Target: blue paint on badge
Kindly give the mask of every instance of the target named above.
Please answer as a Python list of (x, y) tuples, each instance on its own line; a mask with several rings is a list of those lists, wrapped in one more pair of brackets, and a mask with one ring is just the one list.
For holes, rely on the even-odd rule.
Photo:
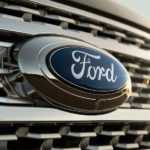
[(46, 58), (46, 63), (49, 70), (51, 72), (61, 80), (75, 87), (90, 91), (104, 92), (108, 92), (118, 90), (124, 87), (127, 82), (128, 78), (128, 74), (126, 70), (122, 64), (114, 57), (110, 54), (100, 49), (100, 50), (83, 47), (77, 47), (73, 46), (71, 47), (66, 47), (60, 48), (54, 51), (49, 53)]

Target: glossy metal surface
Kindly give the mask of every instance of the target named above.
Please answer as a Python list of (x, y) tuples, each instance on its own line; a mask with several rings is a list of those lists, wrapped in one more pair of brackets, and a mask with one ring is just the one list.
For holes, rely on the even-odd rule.
[(6, 106), (0, 106), (0, 122), (45, 122), (56, 122), (54, 121), (61, 122), (79, 122), (86, 122), (103, 121), (110, 122), (108, 121), (119, 122), (129, 122), (127, 121), (134, 122), (144, 122), (142, 121), (148, 122), (150, 121), (149, 112), (149, 110), (131, 109), (117, 109), (117, 110), (110, 113), (98, 115), (92, 115), (94, 116), (88, 115), (84, 115), (72, 113), (60, 110), (53, 108), (42, 108), (28, 107), (24, 107)]
[[(138, 58), (143, 59), (147, 61), (149, 61), (150, 56), (150, 52), (148, 51), (143, 50), (143, 49), (132, 46), (131, 46), (117, 42), (115, 42), (110, 39), (106, 39), (98, 37), (93, 37), (93, 35), (88, 33), (82, 32), (78, 32), (71, 30), (65, 30), (60, 27), (52, 25), (48, 25), (36, 23), (28, 22), (24, 22), (8, 18), (2, 17), (0, 17), (0, 23), (1, 21), (0, 28), (1, 29), (5, 31), (14, 32), (18, 33), (31, 35), (48, 34), (60, 34), (66, 36), (70, 36), (70, 35), (74, 38), (83, 39), (87, 42), (94, 45), (107, 50), (110, 51), (119, 53), (132, 56)], [(125, 24), (116, 23), (115, 24), (114, 21), (110, 22), (109, 23), (117, 25), (118, 27), (120, 26), (125, 29), (129, 31), (144, 37), (150, 38), (149, 34), (140, 30), (125, 25)], [(96, 16), (93, 13), (91, 17), (95, 18), (95, 16), (97, 20), (101, 20), (102, 19), (101, 16)], [(85, 16), (89, 16), (91, 15), (87, 12), (85, 12)], [(82, 10), (81, 13), (82, 14), (83, 14)], [(70, 8), (69, 6), (68, 10)], [(107, 19), (106, 22), (108, 21)], [(13, 26), (11, 25), (14, 24)], [(135, 52), (136, 50), (136, 54)]]
[[(110, 18), (95, 14), (96, 13), (92, 13), (88, 11), (85, 11), (81, 9), (73, 7), (59, 3), (53, 1), (45, 0), (46, 1), (40, 0), (30, 0), (28, 1), (34, 2), (38, 4), (42, 4), (41, 5), (50, 7), (64, 11), (65, 9), (65, 12), (76, 14), (82, 16), (83, 18), (85, 17), (89, 17), (87, 18), (94, 20), (92, 19), (99, 21), (103, 23), (106, 23), (117, 27), (118, 28), (127, 30), (131, 32), (140, 36), (144, 36), (148, 38), (149, 38), (149, 34), (148, 33), (137, 28), (131, 26), (124, 23), (122, 23), (113, 19), (110, 19)], [(139, 15), (137, 13), (135, 18), (135, 15), (132, 19), (132, 21), (136, 19), (133, 18), (139, 19)], [(144, 23), (143, 25), (146, 25), (147, 23), (147, 22), (145, 23), (145, 21), (139, 21), (139, 23)], [(122, 10), (122, 8), (120, 8), (120, 10), (117, 14), (119, 15)], [(87, 2), (85, 0), (82, 2), (81, 0), (80, 2), (82, 3), (86, 2), (85, 3)], [(95, 0), (99, 3), (101, 1), (97, 0)], [(105, 4), (107, 4), (107, 1), (104, 1)], [(125, 17), (132, 15), (130, 14)], [(58, 31), (54, 30), (56, 34), (56, 32)], [(128, 12), (128, 10), (124, 11), (127, 12)], [(79, 1), (80, 0), (75, 0), (78, 1), (79, 3)], [(34, 29), (34, 30), (38, 30), (36, 29), (38, 28)], [(107, 10), (109, 10), (112, 8), (110, 7), (111, 8)], [(97, 6), (100, 7), (100, 5)], [(149, 27), (149, 26), (150, 25), (146, 26)], [(11, 25), (10, 29), (12, 27)], [(92, 2), (94, 1), (89, 1)], [(113, 11), (115, 11), (114, 9)], [(32, 32), (31, 30), (30, 32)], [(149, 21), (148, 23), (149, 24)]]
[[(56, 107), (63, 109), (80, 113), (84, 113), (93, 114), (98, 113), (107, 112), (114, 109), (122, 104), (129, 96), (131, 92), (131, 83), (130, 78), (127, 72), (124, 68), (122, 70), (121, 66), (117, 60), (105, 52), (103, 52), (98, 48), (81, 41), (64, 37), (56, 36), (39, 36), (29, 40), (22, 45), (19, 51), (18, 59), (19, 67), (24, 76), (29, 82), (38, 92), (44, 99)], [(116, 72), (119, 78), (124, 80), (118, 87), (108, 90), (109, 92), (102, 93), (103, 91), (101, 88), (96, 94), (91, 91), (82, 90), (79, 88), (74, 87), (61, 80), (49, 70), (46, 64), (46, 58), (50, 52), (51, 52), (55, 49), (66, 46), (87, 47), (90, 49), (95, 49), (98, 54), (104, 53), (108, 59), (111, 58), (108, 62), (112, 60), (117, 64), (119, 64), (117, 69), (124, 73), (123, 79), (118, 72)], [(64, 67), (64, 71), (66, 66), (64, 66), (60, 61), (60, 67)], [(70, 82), (74, 83), (73, 81)], [(105, 64), (106, 66), (106, 61)], [(120, 65), (120, 70), (119, 68)]]

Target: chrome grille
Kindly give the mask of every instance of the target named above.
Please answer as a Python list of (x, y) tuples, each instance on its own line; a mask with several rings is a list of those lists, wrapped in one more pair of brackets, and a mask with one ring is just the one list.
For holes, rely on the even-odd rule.
[[(32, 102), (30, 102), (20, 98), (11, 88), (10, 93), (4, 88), (4, 77), (9, 76), (10, 70), (8, 69), (17, 67), (10, 63), (6, 64), (1, 63), (0, 74), (0, 102), (1, 106), (0, 110), (4, 113), (8, 111), (6, 114), (7, 120), (4, 116), (0, 122), (3, 122), (0, 126), (0, 149), (22, 149), (23, 146), (26, 149), (52, 149), (56, 150), (61, 149), (105, 149), (109, 150), (116, 149), (148, 149), (150, 146), (150, 135), (149, 118), (143, 120), (142, 116), (145, 112), (148, 117), (150, 106), (150, 55), (150, 34), (143, 31), (114, 21), (104, 17), (59, 3), (47, 0), (43, 1), (37, 0), (12, 0), (14, 1), (8, 0), (4, 1), (0, 1), (0, 52), (2, 53), (10, 50), (14, 43), (18, 42), (33, 35), (44, 34), (56, 34), (71, 35), (76, 38), (85, 39), (86, 36), (88, 42), (92, 39), (93, 44), (100, 44), (101, 47), (111, 53), (120, 60), (129, 72), (132, 79), (133, 92), (129, 100), (121, 106), (120, 110), (129, 110), (128, 115), (131, 111), (139, 109), (141, 116), (135, 116), (136, 122), (126, 117), (125, 122), (117, 118), (113, 116), (111, 122), (111, 113), (108, 119), (107, 115), (104, 122), (100, 121), (105, 117), (97, 117), (98, 119), (92, 119), (88, 122), (82, 119), (87, 117), (82, 116), (74, 116), (75, 120), (68, 118), (69, 122), (57, 123), (61, 121), (58, 120), (53, 123), (54, 117), (47, 118), (52, 115), (49, 111), (48, 116), (44, 121), (44, 117), (39, 116), (37, 120), (26, 118), (30, 115), (24, 115), (25, 117), (21, 123), (17, 117), (19, 112), (24, 113), (20, 109), (26, 110), (26, 106), (32, 107)], [(16, 115), (14, 111), (18, 108)], [(107, 41), (112, 44), (107, 45)], [(50, 119), (51, 123), (47, 123), (49, 119)], [(77, 124), (78, 117), (80, 121)], [(44, 111), (40, 109), (39, 111)]]
[(114, 54), (122, 63), (126, 68), (128, 71), (132, 81), (132, 94), (128, 101), (121, 106), (121, 107), (126, 108), (135, 108), (146, 109), (150, 109), (150, 100), (149, 102), (150, 96), (150, 92), (149, 87), (150, 89), (150, 82), (149, 84), (150, 78), (150, 66), (149, 62), (142, 62), (141, 60), (137, 60), (136, 58), (128, 56), (125, 57), (125, 55)]
[[(8, 19), (9, 24), (9, 20), (17, 22), (31, 22), (38, 25), (42, 25), (47, 26), (52, 24), (59, 28), (63, 28), (64, 31), (71, 30), (82, 33), (87, 32), (88, 37), (92, 35), (100, 38), (113, 39), (112, 42), (125, 43), (129, 46), (138, 47), (137, 51), (141, 49), (147, 45), (149, 40), (148, 36), (144, 37), (139, 35), (117, 27), (113, 25), (107, 24), (100, 20), (92, 19), (87, 17), (79, 16), (79, 14), (74, 14), (66, 10), (62, 11), (63, 10), (54, 7), (54, 5), (45, 5), (42, 3), (36, 3), (32, 1), (1, 1), (0, 3), (1, 11), (0, 9), (1, 15), (0, 19)], [(137, 108), (150, 108), (149, 104), (150, 92), (149, 94), (150, 66), (149, 68), (150, 63), (143, 60), (138, 59), (138, 63), (136, 57), (115, 53), (117, 52), (112, 52), (124, 65), (128, 69), (133, 82), (133, 93), (129, 101), (129, 102), (133, 102), (129, 105), (124, 104), (123, 106), (129, 106)], [(16, 30), (4, 28), (6, 26), (2, 26), (0, 32), (0, 48), (1, 52), (6, 51), (4, 50), (9, 50), (12, 45), (16, 42), (18, 42), (25, 38), (30, 36), (35, 33), (26, 33), (20, 32), (16, 27)], [(1, 68), (0, 73), (2, 75), (8, 75), (10, 71), (6, 68)], [(11, 66), (11, 64), (6, 64), (6, 67)], [(1, 88), (3, 91), (3, 86), (1, 82)], [(5, 95), (7, 93), (1, 92)]]
[[(121, 106), (123, 108), (133, 108), (150, 109), (150, 100), (149, 102), (150, 96), (150, 83), (149, 85), (150, 77), (150, 70), (149, 63), (141, 62), (143, 61), (138, 60), (138, 64), (136, 63), (137, 59), (135, 58), (123, 55), (124, 56), (118, 55), (120, 54), (113, 53), (123, 64), (127, 69), (128, 70), (132, 80), (132, 86), (133, 90), (132, 94), (130, 98), (126, 103)], [(10, 68), (16, 68), (17, 70), (17, 66), (13, 66), (14, 64), (5, 63), (5, 68), (1, 68), (0, 71), (1, 77), (8, 76), (9, 76), (10, 71), (16, 71), (14, 70), (10, 70)], [(13, 98), (15, 96), (17, 98), (14, 94), (13, 92), (8, 94), (9, 98), (7, 98), (6, 103), (10, 104), (14, 102), (14, 103), (23, 104), (31, 104), (31, 102), (25, 102), (25, 101), (18, 98), (18, 100), (16, 100)], [(0, 85), (1, 92), (1, 96), (3, 96), (0, 101), (1, 103), (5, 103), (5, 100), (4, 100), (7, 95), (6, 92), (3, 87), (3, 80), (1, 80), (1, 87)], [(2, 51), (8, 50), (12, 43), (10, 43), (2, 42), (3, 48), (2, 46)], [(17, 72), (13, 77), (11, 75), (10, 84), (14, 81), (17, 80), (18, 74)], [(19, 86), (19, 84), (20, 83), (16, 82), (16, 86)], [(11, 99), (10, 96), (11, 96), (12, 96)], [(21, 90), (20, 91), (21, 93)]]
[(150, 49), (150, 40), (149, 35), (145, 37), (142, 36), (135, 33), (130, 32), (127, 30), (118, 27), (111, 24), (106, 23), (98, 19), (83, 16), (69, 11), (56, 8), (52, 5), (43, 5), (43, 3), (38, 3), (38, 1), (31, 0), (29, 1), (21, 0), (23, 1), (11, 1), (7, 0), (9, 1), (2, 1), (0, 2), (0, 6), (1, 10), (0, 11), (1, 17), (8, 18), (9, 18), (20, 21), (37, 23), (50, 24), (57, 25), (64, 29), (69, 30), (73, 30), (82, 32), (86, 32), (93, 35), (93, 36), (114, 39), (118, 42), (130, 45), (135, 45), (133, 46), (139, 47), (143, 49), (148, 50)]
[(38, 124), (14, 124), (12, 125), (8, 124), (4, 124), (0, 126), (1, 135), (0, 136), (0, 149), (37, 149), (35, 150), (42, 149), (44, 150), (49, 149), (59, 150), (62, 149), (88, 149), (92, 150), (99, 149), (105, 150), (122, 149), (148, 149), (150, 142), (149, 134), (150, 126), (145, 123), (120, 123), (120, 124), (108, 122), (108, 123), (99, 122), (94, 124), (84, 123), (62, 123), (54, 124), (56, 123)]
[[(114, 43), (120, 43), (127, 44), (128, 47), (133, 48), (137, 47), (137, 51), (147, 48), (150, 49), (145, 45), (148, 45), (149, 35), (147, 36), (140, 35), (118, 27), (111, 24), (107, 24), (96, 18), (91, 19), (90, 17), (81, 16), (68, 10), (64, 10), (56, 8), (54, 4), (50, 5), (36, 2), (37, 1), (11, 1), (0, 1), (0, 5), (1, 9), (0, 12), (1, 16), (0, 19), (3, 19), (7, 21), (12, 21), (12, 23), (32, 22), (31, 28), (33, 28), (32, 24), (37, 25), (42, 25), (42, 29), (46, 27), (52, 28), (49, 25), (55, 26), (62, 29), (66, 32), (69, 30), (76, 32), (80, 35), (84, 34), (90, 37), (93, 36), (99, 39), (103, 38), (110, 41)], [(150, 63), (146, 60), (127, 55), (129, 53), (123, 54), (114, 52), (110, 52), (117, 57), (123, 64), (127, 68), (132, 79), (133, 91), (132, 95), (128, 102), (122, 105), (121, 107), (130, 108), (136, 108), (149, 109), (150, 107), (149, 101), (150, 95), (149, 89), (150, 87), (149, 83), (150, 77)], [(6, 25), (2, 23), (0, 34), (0, 49), (2, 54), (4, 50), (9, 50), (13, 44), (33, 35), (38, 33), (39, 29), (36, 31), (37, 33), (31, 32), (30, 33), (30, 29), (27, 33), (21, 31), (27, 31), (23, 28), (20, 32), (19, 29), (14, 27), (15, 25), (8, 29)], [(1, 76), (8, 75), (10, 70), (6, 66), (11, 67), (12, 64), (7, 63), (9, 64), (5, 64), (6, 68), (1, 68), (0, 72)], [(1, 96), (7, 96), (3, 88), (2, 82), (0, 87), (2, 92)], [(12, 98), (8, 98), (7, 101), (12, 102)], [(18, 103), (20, 103), (20, 100), (13, 102)], [(0, 100), (3, 104), (4, 99)], [(40, 34), (45, 33), (45, 31), (39, 33)], [(27, 25), (25, 23), (23, 27)]]

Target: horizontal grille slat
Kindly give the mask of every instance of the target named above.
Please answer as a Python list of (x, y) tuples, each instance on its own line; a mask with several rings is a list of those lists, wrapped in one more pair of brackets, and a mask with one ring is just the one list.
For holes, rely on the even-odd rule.
[(122, 136), (126, 134), (122, 131), (103, 131), (99, 134), (103, 135), (112, 136)]
[(148, 133), (148, 131), (144, 130), (128, 130), (127, 134), (138, 135), (147, 135)]
[(79, 147), (75, 148), (54, 148), (51, 150), (81, 150), (81, 148), (77, 148)]
[(113, 150), (113, 147), (111, 145), (99, 146), (93, 146), (91, 145), (87, 147), (87, 150)]
[(79, 133), (75, 132), (70, 132), (65, 136), (78, 137), (95, 137), (96, 135), (96, 133), (92, 132), (77, 132)]
[(108, 34), (108, 35), (116, 37), (116, 39), (120, 41), (122, 39), (120, 38), (125, 38), (126, 36), (126, 34), (118, 31), (112, 30), (106, 30), (106, 28), (103, 32), (106, 34)]
[(28, 133), (26, 136), (26, 138), (39, 139), (52, 139), (61, 138), (61, 135), (57, 133), (53, 134), (55, 133)]
[(92, 29), (95, 30), (102, 32), (103, 31), (103, 27), (101, 26), (96, 25), (88, 23), (81, 22), (77, 22), (77, 26), (79, 26)]
[(0, 135), (0, 141), (10, 141), (17, 140), (17, 136), (15, 135)]
[(116, 145), (116, 147), (126, 149), (134, 149), (139, 148), (138, 144), (137, 143), (125, 144), (120, 143)]
[(8, 4), (7, 6), (7, 4), (2, 7), (13, 10), (25, 12), (37, 15), (40, 15), (40, 12), (37, 10), (25, 7), (21, 6), (11, 5)]

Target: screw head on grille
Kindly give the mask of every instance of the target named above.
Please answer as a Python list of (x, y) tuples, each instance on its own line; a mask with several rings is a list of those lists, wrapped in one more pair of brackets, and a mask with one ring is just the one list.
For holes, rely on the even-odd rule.
[(115, 58), (110, 54), (99, 48), (78, 40), (66, 37), (56, 36), (37, 36), (25, 42), (20, 46), (18, 54), (18, 62), (20, 70), (24, 76), (25, 80), (27, 80), (31, 86), (41, 97), (52, 105), (58, 108), (78, 113), (96, 114), (101, 113), (107, 112), (113, 110), (119, 106), (128, 99), (131, 92), (131, 81), (127, 71), (121, 63)]

